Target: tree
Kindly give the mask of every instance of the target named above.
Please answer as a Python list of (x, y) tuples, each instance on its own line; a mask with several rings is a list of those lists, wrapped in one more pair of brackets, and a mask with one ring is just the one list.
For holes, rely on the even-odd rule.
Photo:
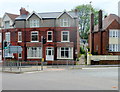
[(77, 10), (77, 11), (79, 18), (79, 23), (80, 31), (79, 29), (80, 33), (80, 37), (83, 39), (88, 39), (88, 32), (90, 28), (90, 14), (93, 12), (94, 13), (95, 21), (94, 20), (95, 26), (98, 22), (98, 10), (94, 8), (93, 8), (91, 4), (89, 4), (83, 5), (85, 4), (77, 6), (76, 5), (75, 9), (71, 10), (74, 11), (72, 10)]

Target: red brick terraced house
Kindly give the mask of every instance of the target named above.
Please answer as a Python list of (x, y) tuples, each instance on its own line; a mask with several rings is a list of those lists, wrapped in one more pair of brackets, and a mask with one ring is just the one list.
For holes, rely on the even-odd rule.
[[(40, 61), (42, 58), (42, 54), (46, 62), (50, 63), (53, 61), (75, 61), (78, 56), (79, 52), (79, 48), (80, 46), (79, 41), (78, 22), (78, 18), (76, 13), (74, 12), (65, 12), (67, 11), (61, 12), (55, 12), (41, 13), (37, 13), (34, 11), (31, 13), (30, 13), (24, 9), (26, 8), (21, 8), (20, 11), (20, 15), (14, 19), (13, 28), (7, 28), (2, 29), (3, 35), (3, 40), (4, 40), (8, 41), (11, 45), (16, 46), (22, 46), (23, 51), (19, 54), (12, 54), (14, 60), (31, 61)], [(41, 47), (41, 37), (42, 35), (45, 39), (46, 37), (46, 44), (43, 45), (43, 50)]]
[(105, 16), (105, 17), (103, 20), (102, 14), (102, 10), (100, 10), (99, 13), (98, 26), (97, 24), (94, 28), (94, 14), (91, 14), (91, 24), (89, 38), (89, 45), (91, 54), (95, 55), (94, 54), (105, 56), (103, 55), (109, 55), (114, 58), (114, 57), (118, 56), (117, 59), (118, 60), (107, 59), (109, 60), (101, 60), (97, 62), (92, 62), (94, 65), (94, 63), (105, 64), (120, 64), (120, 55), (119, 57), (120, 53), (120, 17), (118, 17), (118, 16), (114, 14), (110, 14), (109, 16)]

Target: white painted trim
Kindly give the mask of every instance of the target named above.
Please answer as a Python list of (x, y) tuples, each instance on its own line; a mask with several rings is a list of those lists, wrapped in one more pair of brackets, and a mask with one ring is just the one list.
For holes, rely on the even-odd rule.
[[(69, 35), (70, 35), (69, 31), (61, 31), (61, 42), (70, 42), (70, 36)], [(68, 32), (68, 39), (67, 41), (63, 41), (63, 32)]]
[(39, 59), (43, 57), (41, 57), (27, 57), (27, 59)]
[(67, 12), (65, 11), (61, 13), (57, 18), (60, 18), (64, 13), (68, 14), (72, 19), (73, 17)]
[[(22, 57), (22, 53), (18, 53), (18, 58), (21, 59)], [(19, 54), (21, 54), (21, 57), (19, 57)]]
[[(53, 42), (53, 31), (47, 31), (47, 42)], [(50, 40), (52, 41), (48, 40), (48, 32), (51, 32), (52, 34), (52, 40)]]
[(39, 14), (34, 11), (25, 19), (27, 20), (34, 14), (38, 16), (38, 18), (42, 19), (43, 18), (39, 16)]
[[(57, 60), (58, 59), (73, 59), (73, 51), (73, 47), (66, 47), (69, 48), (69, 52), (72, 50), (71, 54), (72, 56), (67, 58), (65, 58), (61, 57), (61, 49), (63, 47), (58, 47), (57, 50), (57, 54), (59, 54), (60, 54), (60, 58), (59, 56), (58, 58), (59, 55), (57, 55)], [(58, 49), (60, 49), (60, 52), (58, 52)], [(69, 55), (70, 56), (70, 52)]]
[[(10, 32), (6, 32), (5, 35), (5, 39), (8, 43), (9, 42), (11, 41), (11, 36)], [(10, 36), (10, 37), (9, 41), (6, 40), (6, 34), (9, 34)]]
[[(37, 31), (31, 31), (31, 42), (39, 42), (39, 32)], [(36, 41), (32, 41), (32, 33), (35, 33), (33, 32), (37, 32), (38, 36), (38, 40)]]
[(18, 42), (22, 42), (23, 41), (19, 41), (19, 33), (21, 33), (21, 37), (22, 36), (22, 32), (19, 32), (18, 33)]

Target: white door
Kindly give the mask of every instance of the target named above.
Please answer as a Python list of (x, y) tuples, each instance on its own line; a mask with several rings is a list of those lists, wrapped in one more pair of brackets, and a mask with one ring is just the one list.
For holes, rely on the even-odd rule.
[(46, 60), (48, 61), (49, 60), (53, 61), (54, 59), (54, 48), (52, 47), (47, 47), (46, 50)]

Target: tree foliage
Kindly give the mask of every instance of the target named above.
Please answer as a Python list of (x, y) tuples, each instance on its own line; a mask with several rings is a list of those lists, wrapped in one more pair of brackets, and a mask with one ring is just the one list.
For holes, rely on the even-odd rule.
[(95, 19), (94, 20), (95, 26), (98, 22), (98, 10), (92, 7), (91, 4), (89, 4), (83, 5), (85, 4), (77, 6), (76, 5), (75, 9), (72, 10), (72, 11), (76, 9), (79, 17), (79, 26), (80, 28), (79, 29), (81, 38), (84, 39), (88, 39), (88, 32), (90, 28), (90, 14), (93, 13), (94, 13), (94, 17)]

